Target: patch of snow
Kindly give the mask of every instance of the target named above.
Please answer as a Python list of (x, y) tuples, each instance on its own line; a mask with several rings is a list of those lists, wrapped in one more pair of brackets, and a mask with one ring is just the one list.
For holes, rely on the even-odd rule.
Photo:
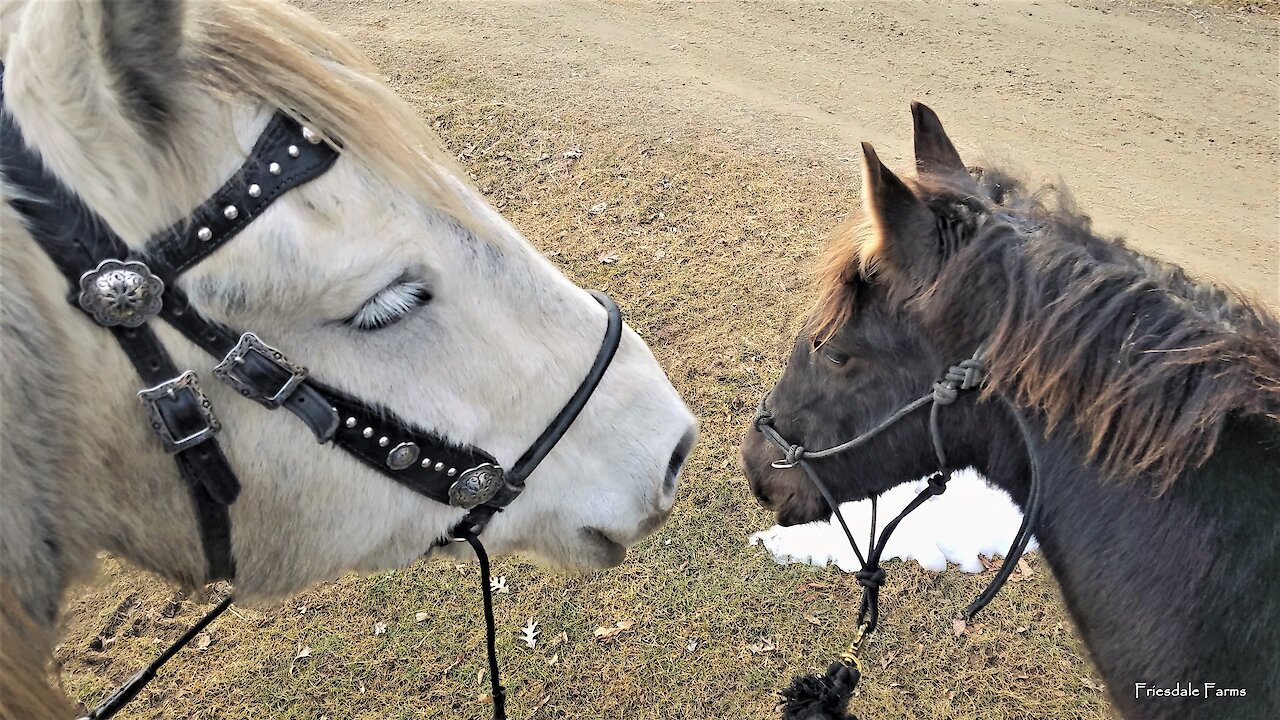
[[(926, 570), (945, 571), (948, 562), (958, 564), (963, 572), (976, 573), (983, 570), (978, 554), (989, 558), (1006, 553), (1023, 518), (1019, 509), (1003, 491), (991, 486), (972, 469), (955, 472), (943, 495), (930, 498), (901, 522), (889, 541), (882, 559), (917, 560)], [(830, 520), (789, 527), (776, 526), (750, 535), (751, 545), (762, 544), (780, 564), (803, 563), (820, 566), (833, 563), (846, 572), (855, 572), (860, 567), (838, 523)], [(878, 533), (928, 484), (922, 479), (895, 487), (881, 496), (878, 502)], [(870, 530), (870, 500), (841, 504), (841, 510), (855, 539), (865, 554)], [(1038, 547), (1034, 536), (1028, 544), (1028, 553)]]

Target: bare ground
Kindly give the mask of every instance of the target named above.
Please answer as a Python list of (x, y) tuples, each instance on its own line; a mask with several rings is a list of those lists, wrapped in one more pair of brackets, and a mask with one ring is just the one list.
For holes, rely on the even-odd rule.
[[(1007, 160), (1069, 185), (1102, 227), (1129, 235), (1138, 246), (1280, 304), (1280, 222), (1277, 205), (1280, 73), (1274, 3), (1256, 7), (1052, 2), (584, 3), (421, 2), (347, 4), (327, 0), (300, 3), (357, 41), (433, 124), (494, 202), (577, 282), (613, 292), (705, 424), (671, 524), (614, 572), (564, 577), (515, 560), (498, 563), (512, 590), (497, 597), (501, 647), (515, 718), (772, 718), (775, 692), (791, 674), (823, 666), (849, 639), (857, 586), (837, 571), (777, 566), (744, 538), (771, 519), (751, 502), (731, 459), (757, 395), (775, 379), (795, 318), (807, 304), (805, 269), (831, 226), (857, 202), (857, 141), (869, 138), (896, 167), (909, 167), (909, 99), (923, 99), (940, 112), (969, 161)], [(270, 608), (238, 609), (213, 628), (207, 649), (181, 654), (131, 711), (131, 717), (480, 718), (487, 712), (475, 570), (434, 562), (367, 578), (346, 577)], [(1102, 718), (1109, 707), (1038, 557), (1033, 578), (1009, 585), (970, 633), (955, 637), (950, 620), (991, 575), (932, 574), (901, 562), (890, 566), (882, 630), (867, 650), (871, 669), (854, 706), (863, 718)], [(66, 690), (89, 703), (141, 666), (204, 607), (109, 559), (98, 584), (70, 601), (61, 659)], [(543, 642), (529, 651), (514, 636), (529, 617), (540, 619)], [(625, 619), (637, 624), (610, 644), (597, 643), (591, 631)]]

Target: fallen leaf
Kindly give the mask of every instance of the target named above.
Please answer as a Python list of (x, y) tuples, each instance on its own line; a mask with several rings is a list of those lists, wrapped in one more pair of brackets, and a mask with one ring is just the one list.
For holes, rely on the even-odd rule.
[(497, 578), (490, 581), (491, 592), (505, 594), (509, 594), (510, 591), (507, 582), (506, 576), (500, 576)]
[(201, 651), (208, 649), (212, 642), (212, 638), (207, 632), (203, 632), (194, 637), (194, 648)]
[(604, 212), (608, 204), (604, 202), (600, 202), (590, 207), (589, 212), (590, 215), (598, 215)]
[(491, 705), (493, 701), (491, 695), (486, 693), (482, 694), (478, 697), (478, 701), (482, 704), (487, 705)]
[(819, 626), (823, 626), (823, 621), (819, 618), (812, 614), (804, 614), (804, 619), (813, 624)]
[(598, 259), (599, 262), (603, 264), (613, 264), (619, 261), (619, 254), (612, 252), (601, 255)]
[(476, 683), (478, 684), (483, 681), (484, 675), (485, 677), (486, 670), (483, 668), (477, 671), (476, 679)]
[(893, 653), (889, 653), (880, 658), (880, 663), (882, 670), (886, 670), (894, 661), (896, 657)]
[(551, 646), (554, 647), (567, 642), (568, 638), (567, 632), (563, 631), (551, 641)]
[(582, 157), (583, 152), (580, 147), (574, 147), (562, 153), (562, 157), (565, 159), (578, 159)]
[(529, 649), (534, 649), (536, 645), (539, 632), (538, 623), (535, 619), (530, 618), (527, 624), (521, 628), (520, 634), (518, 639), (525, 643)]
[(1016, 629), (1016, 633), (1017, 633), (1021, 634), (1026, 632), (1030, 629), (1026, 626), (1021, 626), (1017, 628)]
[(689, 638), (686, 644), (686, 648), (688, 652), (695, 652), (699, 644), (697, 638)]
[(635, 625), (634, 621), (627, 620), (617, 622), (614, 627), (599, 627), (593, 633), (596, 638), (601, 642), (607, 642), (612, 640), (622, 633), (630, 629)]
[(385, 634), (387, 630), (387, 624), (384, 622), (376, 622), (374, 629), (374, 635), (378, 635)]
[(1035, 572), (1027, 562), (1025, 558), (1021, 558), (1018, 563), (1016, 571), (1011, 575), (1009, 579), (1016, 582), (1026, 580), (1034, 576)]
[(685, 571), (689, 566), (689, 560), (686, 559), (676, 568), (675, 573), (681, 573)]
[(289, 675), (293, 677), (296, 666), (298, 660), (306, 658), (311, 655), (311, 648), (300, 643), (299, 642), (297, 651), (293, 660), (290, 664), (289, 671)]
[(532, 718), (549, 702), (550, 696), (545, 694), (536, 704), (530, 712), (527, 718)]
[(758, 641), (748, 646), (748, 650), (754, 654), (758, 655), (765, 654), (774, 650), (775, 648), (770, 637), (761, 637)]
[(548, 661), (548, 666), (555, 666), (559, 661), (558, 654), (554, 654)]
[(430, 615), (425, 612), (419, 612), (415, 614), (415, 621), (419, 623), (423, 622), (429, 619)]
[(964, 619), (956, 618), (958, 619), (953, 619), (952, 628), (954, 636), (958, 637), (964, 634), (966, 629), (966, 624)]

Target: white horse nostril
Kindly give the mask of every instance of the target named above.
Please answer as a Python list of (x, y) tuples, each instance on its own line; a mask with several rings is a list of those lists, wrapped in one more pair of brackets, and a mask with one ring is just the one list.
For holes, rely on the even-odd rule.
[(689, 429), (677, 445), (669, 461), (663, 486), (664, 495), (670, 495), (675, 492), (681, 470), (698, 437), (695, 429)]

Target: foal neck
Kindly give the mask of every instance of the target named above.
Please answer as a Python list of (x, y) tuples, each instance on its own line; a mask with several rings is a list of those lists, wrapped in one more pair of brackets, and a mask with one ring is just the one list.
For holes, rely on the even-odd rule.
[[(1268, 685), (1276, 680), (1275, 659), (1280, 651), (1280, 461), (1280, 426), (1269, 419), (1255, 417), (1232, 420), (1215, 454), (1202, 467), (1183, 473), (1161, 497), (1143, 480), (1124, 482), (1109, 478), (1085, 462), (1084, 446), (1076, 438), (1053, 437), (1037, 449), (1045, 481), (1037, 536), (1043, 554), (1061, 586), (1065, 602), (1117, 706), (1126, 718), (1237, 718), (1280, 717), (1280, 694)], [(991, 469), (990, 477), (1019, 501), (1026, 496), (1025, 473), (1012, 466)], [(1151, 689), (1199, 691), (1191, 697), (1150, 695)], [(1241, 689), (1245, 696), (1218, 696), (1225, 689)]]

